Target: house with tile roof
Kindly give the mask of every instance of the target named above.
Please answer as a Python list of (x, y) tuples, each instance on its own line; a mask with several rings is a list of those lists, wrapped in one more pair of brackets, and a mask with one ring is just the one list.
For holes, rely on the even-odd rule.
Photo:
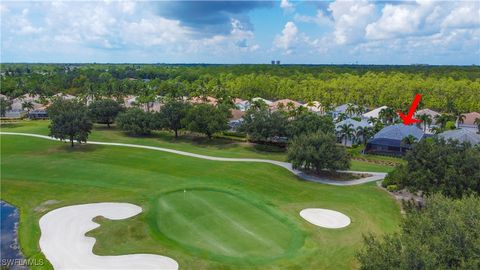
[(365, 151), (367, 153), (371, 153), (393, 155), (402, 155), (412, 147), (403, 143), (402, 140), (410, 135), (411, 135), (418, 141), (424, 138), (424, 132), (420, 129), (414, 125), (395, 124), (395, 125), (387, 126), (374, 135), (374, 137), (369, 140), (366, 146)]
[(308, 111), (319, 114), (323, 115), (325, 112), (325, 110), (321, 103), (317, 101), (313, 101), (306, 103), (302, 105), (303, 107), (307, 108)]
[(477, 118), (480, 118), (480, 113), (476, 112), (472, 112), (463, 114), (465, 117), (462, 123), (458, 123), (458, 128), (467, 129), (468, 129), (472, 130), (476, 132), (480, 132), (476, 123), (475, 122)]
[[(370, 122), (369, 124), (367, 120), (363, 119), (359, 121), (350, 118), (339, 122), (335, 124), (336, 136), (338, 141), (340, 141), (341, 137), (341, 133), (340, 135), (339, 131), (343, 125), (351, 125), (352, 128), (356, 131), (358, 127), (371, 127)], [(343, 139), (342, 143), (349, 147), (355, 142), (351, 138), (347, 138), (345, 143), (345, 139)], [(361, 140), (363, 138), (357, 138)]]
[(473, 145), (475, 145), (480, 144), (480, 134), (477, 133), (471, 129), (461, 128), (462, 129), (449, 130), (438, 134), (438, 137), (447, 140), (456, 140), (462, 142), (467, 142)]
[(234, 130), (240, 126), (243, 121), (243, 117), (246, 113), (247, 112), (240, 110), (236, 109), (232, 109), (230, 110), (231, 116), (229, 119), (229, 126), (231, 130)]
[(422, 109), (417, 111), (416, 112), (414, 115), (415, 118), (417, 118), (422, 115), (428, 115), (431, 117), (432, 121), (430, 125), (426, 124), (428, 125), (424, 128), (425, 123), (422, 122), (418, 124), (418, 127), (425, 131), (427, 134), (431, 134), (433, 133), (432, 128), (435, 127), (436, 127), (436, 117), (441, 114), (440, 113), (427, 108), (426, 109)]
[(387, 106), (381, 106), (363, 114), (362, 113), (362, 118), (367, 120), (371, 118), (379, 118), (379, 113), (380, 115), (381, 110), (388, 108)]
[(272, 102), (269, 106), (272, 110), (287, 109), (291, 106), (295, 109), (303, 105), (302, 104), (302, 103), (289, 99), (283, 99), (279, 100)]

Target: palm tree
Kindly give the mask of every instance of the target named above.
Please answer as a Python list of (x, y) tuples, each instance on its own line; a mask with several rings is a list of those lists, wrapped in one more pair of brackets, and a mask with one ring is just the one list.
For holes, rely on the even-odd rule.
[(447, 114), (442, 114), (435, 116), (435, 119), (438, 126), (443, 130), (446, 126), (447, 122), (451, 121), (451, 116)]
[(423, 130), (425, 133), (428, 125), (429, 128), (432, 122), (432, 117), (430, 115), (426, 114), (422, 114), (417, 117), (417, 118), (422, 121), (418, 123), (418, 125), (422, 125), (423, 123)]
[(409, 135), (405, 137), (401, 140), (401, 145), (405, 146), (405, 147), (409, 148), (414, 144), (417, 142), (417, 138), (410, 134), (411, 135)]
[(431, 132), (434, 134), (438, 134), (442, 132), (443, 131), (442, 128), (438, 127), (439, 126), (435, 126), (431, 128)]
[(379, 119), (374, 117), (370, 117), (367, 121), (373, 126), (375, 126), (375, 125), (379, 120)]
[(343, 121), (344, 120), (348, 119), (348, 115), (345, 113), (340, 113), (337, 117), (336, 121), (339, 122)]
[(347, 107), (345, 111), (346, 114), (351, 117), (351, 116), (356, 115), (358, 110), (357, 111), (357, 106), (353, 104), (349, 103), (348, 105), (347, 103)]
[(340, 129), (338, 130), (339, 136), (342, 140), (345, 139), (344, 141), (345, 143), (343, 144), (347, 145), (347, 143), (348, 139), (352, 139), (355, 133), (354, 133), (355, 131), (352, 124), (344, 124), (338, 127)]
[(357, 127), (355, 136), (358, 139), (362, 138), (362, 142), (365, 146), (366, 145), (368, 140), (373, 136), (373, 131), (372, 127), (365, 126), (365, 127), (360, 126), (358, 127)]
[(464, 121), (466, 117), (465, 115), (459, 112), (457, 112), (455, 113), (456, 125), (457, 129), (459, 125), (464, 123)]
[(394, 109), (389, 107), (385, 108), (383, 108), (379, 113), (379, 117), (383, 122), (385, 124), (393, 123), (397, 115)]
[(476, 118), (474, 122), (474, 124), (478, 125), (477, 126), (477, 129), (480, 134), (480, 118)]

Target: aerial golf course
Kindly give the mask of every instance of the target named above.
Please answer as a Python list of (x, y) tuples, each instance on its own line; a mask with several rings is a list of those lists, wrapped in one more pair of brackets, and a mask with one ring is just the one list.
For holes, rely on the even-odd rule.
[[(262, 163), (214, 161), (151, 150), (114, 146), (92, 145), (77, 145), (72, 149), (68, 143), (23, 136), (1, 135), (1, 198), (20, 209), (19, 241), (25, 257), (45, 259), (39, 245), (40, 233), (39, 221), (47, 212), (66, 206), (106, 202), (130, 203), (142, 207), (142, 212), (126, 219), (112, 220), (100, 216), (93, 219), (100, 226), (88, 232), (87, 236), (96, 238), (93, 254), (104, 256), (134, 254), (157, 254), (174, 259), (181, 269), (350, 269), (356, 267), (355, 252), (361, 247), (363, 234), (381, 234), (396, 231), (401, 217), (399, 205), (373, 182), (354, 186), (334, 186), (304, 181), (285, 169), (275, 165)], [(146, 138), (128, 137), (118, 130), (95, 127), (89, 140), (158, 146), (211, 156), (257, 158), (284, 160), (282, 153), (263, 152), (243, 144), (207, 143), (184, 140), (174, 141), (162, 133)], [(298, 214), (304, 208), (323, 208), (338, 211), (349, 217), (351, 222), (348, 226), (338, 229), (321, 228), (306, 221)], [(47, 121), (25, 121), (2, 126), (2, 132), (18, 132), (48, 135)], [(352, 162), (352, 170), (387, 171), (392, 169), (371, 163)], [(47, 263), (38, 269), (52, 269), (51, 264)]]

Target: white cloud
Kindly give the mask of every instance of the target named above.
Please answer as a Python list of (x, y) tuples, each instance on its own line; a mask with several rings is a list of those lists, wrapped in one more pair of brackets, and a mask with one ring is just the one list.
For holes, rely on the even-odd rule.
[(329, 10), (331, 11), (335, 25), (334, 35), (335, 39), (338, 44), (347, 44), (359, 42), (363, 40), (365, 32), (365, 27), (373, 20), (375, 13), (375, 5), (367, 0), (349, 1), (337, 0), (329, 5)]
[(317, 12), (316, 16), (309, 16), (297, 14), (295, 14), (294, 19), (299, 22), (314, 23), (320, 26), (332, 26), (334, 22), (327, 16), (323, 10), (319, 9)]
[(480, 27), (480, 2), (476, 1), (468, 2), (470, 1), (460, 1), (457, 5), (445, 19), (442, 23), (442, 27), (449, 28), (454, 27), (461, 28), (465, 27), (469, 28), (474, 27)]
[(437, 31), (438, 22), (442, 15), (443, 11), (436, 6), (434, 2), (428, 1), (419, 1), (415, 4), (410, 3), (394, 5), (386, 4), (382, 11), (382, 15), (379, 20), (370, 24), (366, 27), (366, 35), (367, 39), (375, 40), (378, 39), (386, 39), (403, 36), (419, 34), (424, 31)]
[(293, 22), (289, 21), (285, 25), (281, 35), (277, 35), (274, 41), (274, 45), (279, 48), (284, 49), (286, 54), (290, 54), (294, 48), (295, 45), (298, 41), (298, 30), (296, 26)]
[(284, 11), (288, 12), (293, 11), (294, 7), (294, 5), (293, 4), (288, 1), (290, 0), (281, 0), (280, 5), (280, 6)]
[(124, 42), (128, 44), (134, 44), (138, 46), (151, 46), (169, 44), (173, 43), (185, 38), (186, 35), (188, 35), (188, 31), (180, 26), (180, 22), (159, 17), (153, 17), (151, 18), (143, 18), (138, 21), (129, 22), (125, 22), (122, 28), (122, 37)]

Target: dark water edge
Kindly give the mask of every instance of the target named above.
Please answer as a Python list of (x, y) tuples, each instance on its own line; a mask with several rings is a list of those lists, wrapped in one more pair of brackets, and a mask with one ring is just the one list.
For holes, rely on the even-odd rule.
[(18, 270), (29, 269), (24, 265), (25, 259), (20, 249), (18, 242), (18, 235), (19, 213), (18, 209), (11, 205), (3, 201), (0, 201), (0, 211), (1, 215), (0, 230), (1, 241), (0, 242), (1, 250), (0, 248), (1, 265), (1, 269), (7, 269)]

